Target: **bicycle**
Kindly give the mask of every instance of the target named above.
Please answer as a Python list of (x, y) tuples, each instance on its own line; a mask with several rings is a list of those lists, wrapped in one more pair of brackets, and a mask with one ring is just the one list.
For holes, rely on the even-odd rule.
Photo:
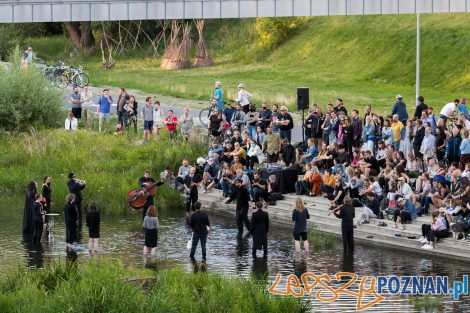
[(88, 76), (83, 72), (83, 67), (81, 66), (74, 66), (70, 67), (67, 67), (63, 68), (63, 71), (61, 75), (57, 77), (56, 81), (56, 85), (60, 88), (64, 88), (71, 84), (78, 87), (83, 88), (84, 86), (88, 84), (89, 80)]
[[(217, 137), (220, 144), (220, 138), (225, 138), (225, 127), (221, 127), (223, 128), (216, 129), (210, 128), (206, 128), (208, 129), (208, 133), (204, 141), (206, 146), (207, 146), (211, 147)], [(215, 131), (219, 132), (219, 136), (218, 137), (213, 135), (213, 131)]]
[[(199, 120), (202, 125), (207, 125), (208, 120), (212, 112), (212, 111), (216, 105), (213, 105), (211, 101), (209, 105), (209, 106), (201, 110), (199, 114)], [(229, 100), (225, 102), (224, 102), (222, 106), (222, 110), (230, 103), (235, 103), (237, 102), (233, 100)], [(220, 112), (221, 114), (224, 112)]]

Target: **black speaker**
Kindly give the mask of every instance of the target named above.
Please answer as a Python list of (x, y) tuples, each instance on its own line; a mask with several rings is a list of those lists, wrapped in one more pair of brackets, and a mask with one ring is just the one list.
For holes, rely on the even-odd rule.
[(297, 88), (297, 109), (300, 110), (308, 110), (309, 108), (309, 88), (304, 87), (301, 87)]

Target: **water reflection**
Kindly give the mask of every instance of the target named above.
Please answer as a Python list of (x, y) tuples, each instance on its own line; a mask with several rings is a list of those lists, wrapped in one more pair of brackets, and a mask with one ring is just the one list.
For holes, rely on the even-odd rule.
[[(0, 275), (11, 265), (21, 262), (31, 267), (43, 267), (51, 260), (57, 260), (78, 265), (90, 259), (113, 258), (121, 260), (123, 264), (150, 268), (157, 271), (171, 267), (179, 266), (191, 273), (218, 273), (228, 275), (239, 274), (245, 277), (252, 276), (256, 279), (273, 281), (278, 274), (282, 274), (284, 278), (277, 288), (285, 290), (285, 282), (288, 275), (294, 274), (299, 277), (306, 272), (333, 275), (339, 272), (351, 272), (361, 276), (400, 274), (401, 275), (449, 275), (451, 284), (454, 280), (461, 280), (463, 275), (468, 274), (467, 264), (454, 261), (420, 256), (386, 248), (356, 244), (354, 255), (343, 253), (341, 242), (327, 250), (322, 249), (312, 250), (307, 254), (295, 255), (293, 242), (290, 228), (273, 225), (268, 238), (269, 258), (253, 258), (251, 254), (252, 237), (248, 235), (237, 236), (237, 229), (232, 216), (209, 214), (213, 230), (207, 243), (207, 254), (208, 266), (201, 266), (201, 263), (191, 264), (186, 246), (189, 235), (184, 212), (174, 212), (162, 210), (159, 217), (161, 226), (157, 258), (144, 259), (142, 255), (143, 235), (140, 216), (130, 216), (114, 218), (103, 216), (99, 253), (89, 253), (87, 245), (87, 232), (79, 244), (69, 251), (65, 247), (65, 231), (62, 217), (58, 216), (40, 244), (33, 244), (31, 240), (21, 235), (21, 216), (16, 219), (0, 217), (0, 251), (2, 259), (0, 263)], [(356, 305), (353, 298), (346, 298), (330, 303), (311, 301), (315, 312), (330, 311), (339, 312), (352, 311)], [(375, 307), (374, 311), (413, 311), (409, 298), (405, 297), (391, 296), (387, 302)], [(464, 297), (462, 302), (453, 302), (450, 297), (445, 297), (446, 301), (450, 301), (447, 312), (454, 310), (462, 312), (467, 309), (469, 301)], [(196, 259), (201, 260), (200, 249), (196, 249)], [(344, 282), (335, 282), (340, 287)]]

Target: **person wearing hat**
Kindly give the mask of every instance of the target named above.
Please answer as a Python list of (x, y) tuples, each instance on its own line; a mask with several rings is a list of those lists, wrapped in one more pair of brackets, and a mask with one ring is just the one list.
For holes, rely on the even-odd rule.
[(344, 199), (344, 203), (339, 209), (334, 211), (334, 215), (338, 218), (342, 220), (341, 223), (343, 247), (345, 253), (354, 253), (354, 226), (353, 226), (355, 215), (355, 209), (352, 204), (352, 200), (350, 196), (346, 196)]
[(223, 92), (221, 88), (222, 84), (220, 81), (216, 81), (218, 82), (215, 82), (215, 91), (213, 97), (214, 100), (217, 100), (217, 106), (222, 113), (223, 105)]
[(403, 125), (406, 125), (406, 121), (408, 120), (408, 113), (406, 108), (406, 104), (403, 101), (403, 96), (399, 95), (397, 95), (396, 98), (396, 103), (393, 105), (391, 114), (392, 116), (396, 114), (398, 115), (399, 119), (399, 121), (401, 121)]
[(393, 220), (395, 224), (395, 228), (397, 227), (397, 223), (401, 224), (399, 229), (404, 230), (405, 228), (404, 224), (408, 221), (412, 221), (416, 219), (417, 217), (417, 213), (414, 205), (412, 201), (408, 199), (402, 198), (401, 197), (398, 201), (398, 210), (395, 210), (393, 214)]
[(68, 174), (68, 179), (67, 186), (69, 190), (69, 193), (75, 195), (75, 203), (78, 215), (79, 228), (82, 224), (82, 202), (83, 198), (81, 190), (85, 189), (85, 181), (80, 181), (75, 178), (75, 174), (72, 172)]
[(238, 98), (235, 100), (241, 105), (243, 112), (248, 113), (250, 101), (248, 100), (253, 96), (245, 90), (245, 85), (242, 83), (241, 82), (238, 86)]
[(276, 122), (277, 125), (279, 125), (280, 133), (280, 139), (287, 139), (290, 145), (291, 141), (291, 131), (294, 126), (293, 118), (292, 117), (288, 112), (288, 110), (286, 106), (281, 106), (280, 111), (280, 116), (279, 114), (278, 119)]

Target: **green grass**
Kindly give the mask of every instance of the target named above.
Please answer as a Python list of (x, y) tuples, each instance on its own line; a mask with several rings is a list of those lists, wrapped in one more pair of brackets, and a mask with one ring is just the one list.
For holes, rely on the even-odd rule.
[[(103, 212), (110, 213), (123, 213), (129, 210), (124, 197), (130, 189), (137, 188), (137, 180), (142, 176), (145, 169), (150, 169), (154, 178), (159, 179), (159, 174), (167, 165), (176, 172), (183, 158), (187, 158), (193, 163), (198, 156), (204, 155), (204, 147), (197, 141), (175, 144), (168, 139), (166, 135), (161, 139), (142, 145), (138, 144), (135, 139), (126, 137), (80, 131), (76, 133), (70, 133), (60, 129), (11, 135), (7, 134), (0, 135), (2, 143), (0, 147), (0, 194), (16, 196), (19, 203), (23, 203), (23, 194), (26, 184), (31, 180), (36, 180), (40, 188), (43, 176), (48, 175), (53, 177), (53, 200), (56, 210), (61, 211), (67, 191), (66, 185), (68, 172), (74, 171), (77, 177), (87, 181), (87, 186), (84, 191), (84, 198), (87, 203), (92, 200), (96, 201)], [(160, 208), (174, 208), (179, 206), (181, 202), (179, 194), (166, 186), (162, 186), (157, 194), (156, 204)]]
[(5, 313), (70, 312), (92, 313), (103, 312), (123, 313), (156, 312), (206, 313), (217, 312), (290, 312), (294, 313), (307, 312), (309, 307), (306, 303), (293, 297), (276, 297), (269, 294), (263, 281), (258, 281), (236, 277), (225, 277), (209, 274), (190, 274), (178, 269), (159, 272), (157, 283), (145, 286), (127, 281), (131, 277), (147, 277), (156, 275), (151, 271), (123, 267), (118, 261), (109, 261), (105, 262), (92, 262), (75, 267), (73, 264), (61, 265), (56, 264), (43, 270), (33, 270), (19, 269), (12, 271), (5, 277), (0, 278), (0, 311)]
[(436, 297), (426, 294), (428, 295), (420, 296), (414, 296), (412, 299), (413, 305), (415, 309), (416, 310), (420, 311), (431, 312), (435, 310), (441, 311), (443, 307), (443, 298), (441, 297)]
[[(415, 90), (415, 71), (416, 21), (414, 15), (381, 16), (314, 17), (309, 19), (281, 45), (272, 49), (264, 49), (260, 47), (254, 19), (206, 21), (206, 37), (212, 50), (216, 65), (210, 68), (169, 71), (160, 69), (160, 59), (144, 59), (145, 51), (116, 55), (117, 65), (110, 71), (104, 71), (101, 66), (100, 53), (86, 55), (75, 61), (84, 64), (94, 85), (124, 86), (148, 92), (193, 99), (208, 100), (214, 81), (221, 79), (226, 98), (235, 98), (238, 82), (244, 82), (248, 90), (253, 93), (255, 102), (265, 101), (286, 104), (295, 109), (296, 88), (302, 86), (310, 87), (311, 101), (323, 105), (342, 96), (348, 108), (361, 108), (366, 104), (372, 104), (377, 112), (388, 113), (396, 94), (403, 94), (411, 110), (414, 106)], [(438, 108), (457, 97), (461, 97), (470, 86), (470, 63), (467, 52), (470, 48), (470, 14), (423, 14), (421, 18), (422, 32), (421, 94), (425, 96), (427, 103)], [(63, 49), (64, 44), (57, 44), (56, 52), (50, 52), (55, 58)], [(36, 46), (42, 47), (38, 40)]]

